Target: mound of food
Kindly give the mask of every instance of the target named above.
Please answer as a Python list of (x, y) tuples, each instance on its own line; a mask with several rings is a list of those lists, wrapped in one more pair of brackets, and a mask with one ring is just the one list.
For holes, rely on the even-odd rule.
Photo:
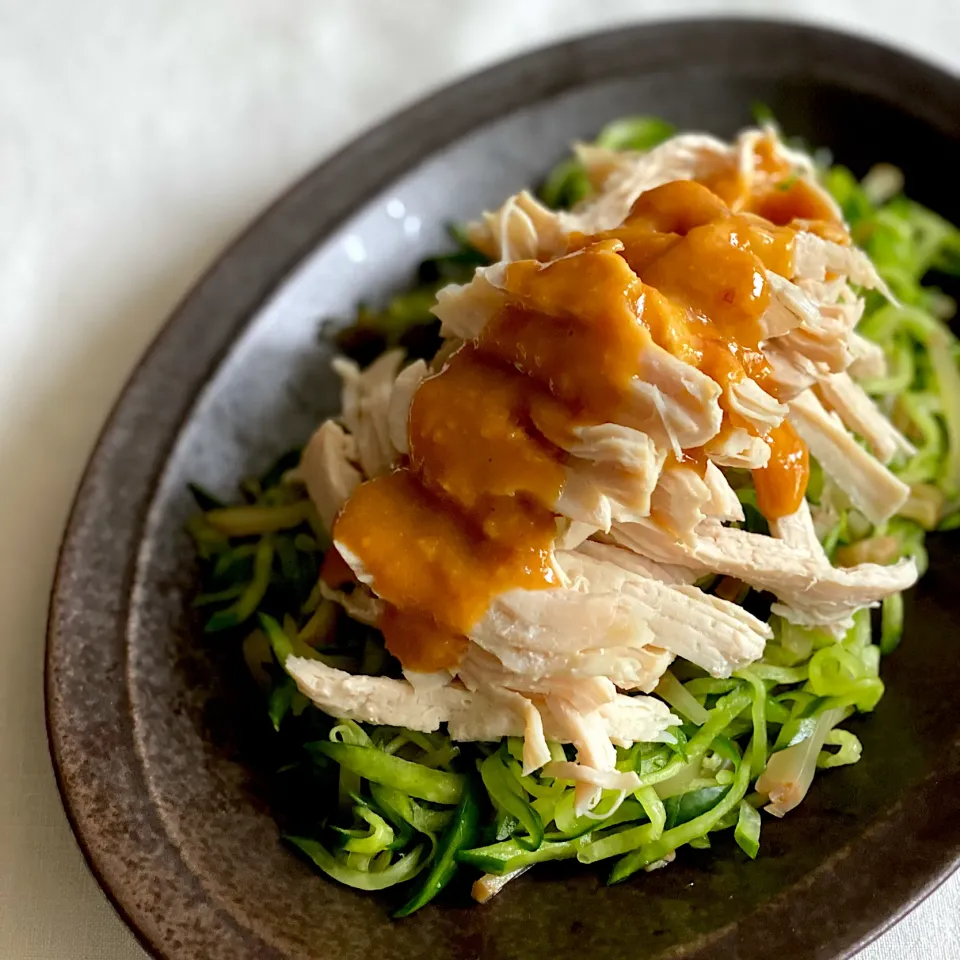
[[(710, 832), (730, 827), (749, 856), (757, 855), (761, 808), (780, 817), (802, 802), (817, 768), (857, 761), (861, 744), (838, 724), (880, 700), (879, 658), (900, 640), (904, 592), (922, 571), (924, 531), (953, 524), (960, 484), (960, 382), (954, 341), (941, 320), (953, 303), (920, 283), (930, 270), (960, 267), (958, 231), (898, 194), (897, 172), (883, 167), (861, 186), (842, 168), (824, 171), (769, 126), (743, 131), (732, 144), (704, 134), (673, 135), (663, 122), (637, 117), (613, 125), (548, 178), (541, 201), (525, 190), (466, 228), (461, 251), (424, 266), (424, 288), (358, 320), (386, 348), (366, 367), (341, 356), (342, 411), (319, 427), (296, 466), (253, 488), (252, 506), (212, 509), (193, 526), (209, 567), (214, 629), (237, 628), (259, 610), (261, 626), (244, 641), (248, 662), (267, 690), (274, 723), (302, 723), (307, 701), (331, 718), (320, 737), (305, 734), (308, 764), (329, 775), (331, 804), (295, 843), (334, 879), (369, 890), (390, 886), (430, 869), (403, 914), (423, 906), (465, 862), (488, 872), (474, 892), (482, 900), (535, 862), (574, 857), (587, 864), (619, 855), (611, 880), (668, 863), (682, 844), (707, 845)], [(436, 317), (440, 349), (418, 360), (391, 342)], [(872, 643), (870, 608), (882, 605), (880, 644)]]

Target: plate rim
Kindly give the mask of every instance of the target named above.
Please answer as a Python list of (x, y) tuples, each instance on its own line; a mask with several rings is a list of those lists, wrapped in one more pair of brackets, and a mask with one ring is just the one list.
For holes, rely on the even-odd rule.
[[(861, 51), (908, 72), (944, 94), (917, 104), (909, 112), (938, 128), (949, 103), (960, 104), (960, 76), (907, 50), (879, 40), (800, 19), (736, 17), (691, 17), (649, 20), (584, 34), (507, 57), (428, 94), (366, 129), (292, 183), (230, 241), (180, 299), (134, 367), (114, 401), (85, 466), (72, 503), (57, 557), (48, 611), (44, 665), (44, 710), (48, 745), (62, 806), (87, 864), (106, 897), (146, 951), (159, 960), (177, 960), (149, 931), (156, 917), (113, 877), (114, 869), (106, 864), (102, 837), (91, 824), (94, 815), (72, 781), (75, 771), (69, 769), (70, 735), (60, 703), (65, 632), (71, 606), (91, 602), (72, 588), (77, 559), (89, 541), (89, 513), (95, 504), (97, 488), (117, 469), (114, 462), (123, 445), (124, 418), (144, 400), (138, 394), (149, 389), (168, 352), (193, 325), (205, 298), (217, 295), (241, 263), (257, 263), (258, 278), (233, 293), (233, 315), (207, 338), (204, 370), (192, 369), (181, 402), (152, 446), (156, 470), (141, 483), (140, 512), (132, 542), (138, 549), (145, 514), (171, 450), (208, 381), (239, 336), (314, 247), (384, 187), (425, 158), (504, 113), (584, 85), (591, 80), (589, 59), (606, 44), (620, 42), (625, 34), (648, 46), (659, 36), (680, 31), (715, 31), (729, 35), (745, 30), (793, 36)], [(849, 957), (891, 928), (960, 868), (959, 843), (951, 856), (881, 921), (862, 934), (838, 938), (840, 957)], [(290, 234), (283, 222), (312, 192), (366, 165), (372, 167), (318, 218), (274, 246), (276, 233)], [(476, 107), (476, 92), (506, 87), (503, 77), (520, 75), (530, 86), (504, 104), (492, 96), (488, 107)], [(536, 76), (538, 66), (560, 57), (573, 58), (579, 66), (573, 75), (550, 79)], [(281, 956), (249, 928), (237, 928), (238, 941), (265, 956)], [(164, 854), (172, 856), (176, 871), (196, 879), (168, 834)], [(399, 152), (377, 150), (377, 144), (407, 140), (412, 129), (421, 136)], [(655, 59), (632, 70), (632, 76), (653, 72), (660, 66)], [(128, 571), (138, 563), (136, 548), (125, 559)], [(461, 110), (465, 93), (475, 103), (469, 110)], [(855, 77), (845, 76), (847, 88), (856, 89)], [(618, 76), (601, 70), (593, 80)], [(217, 904), (202, 890), (213, 913)], [(229, 918), (213, 916), (215, 927)], [(444, 124), (430, 124), (443, 114)]]

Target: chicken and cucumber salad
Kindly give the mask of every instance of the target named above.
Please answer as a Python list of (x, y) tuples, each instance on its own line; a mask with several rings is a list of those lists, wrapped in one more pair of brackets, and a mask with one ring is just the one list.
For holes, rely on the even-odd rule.
[(900, 171), (881, 164), (862, 180), (783, 140), (772, 123), (744, 130), (731, 142), (635, 116), (612, 123), (551, 172), (537, 195), (525, 190), (453, 233), (457, 249), (421, 264), (416, 286), (339, 332), (342, 410), (264, 476), (242, 484), (243, 502), (229, 506), (195, 487), (201, 510), (189, 524), (201, 559), (206, 630), (236, 640), (277, 734), (277, 777), (296, 778), (304, 813), (284, 837), (332, 879), (364, 891), (394, 887), (398, 917), (421, 909), (459, 873), (473, 878), (472, 896), (482, 903), (536, 864), (565, 859), (600, 865), (612, 883), (661, 867), (727, 829), (750, 858), (759, 855), (763, 817), (784, 817), (802, 803), (818, 772), (858, 761), (862, 745), (845, 721), (874, 709), (883, 695), (882, 659), (901, 642), (906, 592), (926, 570), (925, 534), (960, 526), (960, 348), (946, 325), (956, 306), (936, 285), (938, 275), (960, 275), (960, 231), (904, 194)]

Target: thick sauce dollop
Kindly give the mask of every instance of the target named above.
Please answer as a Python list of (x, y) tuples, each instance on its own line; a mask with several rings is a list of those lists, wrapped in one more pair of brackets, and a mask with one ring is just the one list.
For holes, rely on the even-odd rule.
[(764, 438), (770, 449), (770, 459), (765, 467), (752, 471), (759, 510), (769, 521), (794, 513), (804, 498), (809, 477), (809, 450), (788, 421), (784, 420), (779, 426), (772, 429)]
[[(577, 426), (618, 420), (638, 375), (640, 354), (652, 343), (705, 372), (723, 388), (724, 429), (752, 428), (728, 407), (727, 389), (748, 376), (769, 389), (769, 369), (759, 349), (762, 316), (771, 298), (765, 271), (789, 273), (795, 227), (813, 220), (825, 235), (844, 232), (818, 194), (786, 169), (772, 151), (759, 150), (760, 188), (751, 193), (734, 177), (708, 184), (676, 180), (641, 195), (623, 226), (598, 236), (571, 236), (568, 255), (547, 265), (523, 260), (507, 266), (505, 278), (506, 305), (486, 326), (479, 338), (461, 348), (438, 374), (425, 381), (414, 395), (409, 418), (410, 459), (390, 474), (360, 485), (343, 508), (334, 526), (335, 539), (387, 605), (381, 624), (388, 648), (407, 669), (427, 672), (456, 666), (466, 646), (465, 634), (482, 618), (492, 599), (509, 589), (548, 589), (559, 582), (550, 558), (557, 531), (556, 509), (572, 459), (562, 450)], [(759, 508), (770, 520), (796, 511), (805, 493), (809, 467), (806, 447), (786, 422), (764, 437), (772, 450), (768, 467), (754, 472)], [(690, 450), (672, 461), (703, 471), (707, 463), (702, 450)]]

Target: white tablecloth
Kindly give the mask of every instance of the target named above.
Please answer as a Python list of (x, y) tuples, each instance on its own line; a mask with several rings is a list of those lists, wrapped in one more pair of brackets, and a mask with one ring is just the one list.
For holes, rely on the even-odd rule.
[[(70, 834), (57, 797), (44, 735), (41, 675), (46, 602), (60, 534), (78, 477), (103, 418), (132, 366), (176, 301), (237, 231), (292, 180), (357, 132), (432, 88), (526, 47), (641, 17), (717, 12), (806, 17), (869, 31), (960, 69), (960, 7), (955, 0), (672, 0), (523, 0), (85, 0), (0, 0), (0, 531), (0, 604), (4, 626), (0, 646), (0, 957), (21, 960), (132, 960), (145, 956), (98, 890)], [(870, 960), (956, 960), (960, 955), (960, 876), (861, 955)]]

